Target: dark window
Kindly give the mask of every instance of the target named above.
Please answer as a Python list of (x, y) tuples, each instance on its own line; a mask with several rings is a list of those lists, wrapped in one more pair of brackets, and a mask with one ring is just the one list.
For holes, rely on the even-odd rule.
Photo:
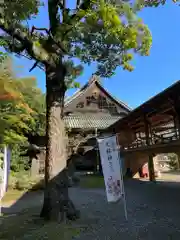
[(69, 115), (73, 113), (71, 112), (64, 112), (64, 116), (68, 116)]
[(116, 104), (110, 103), (109, 102), (108, 107), (112, 113), (117, 113), (117, 109), (115, 105)]
[(86, 100), (87, 106), (91, 104), (92, 103), (97, 103), (97, 99), (93, 96), (89, 96), (85, 98), (87, 99)]
[(84, 102), (81, 102), (77, 104), (76, 107), (77, 108), (84, 108)]
[(100, 95), (99, 98), (99, 108), (102, 109), (107, 107), (107, 103), (106, 98)]

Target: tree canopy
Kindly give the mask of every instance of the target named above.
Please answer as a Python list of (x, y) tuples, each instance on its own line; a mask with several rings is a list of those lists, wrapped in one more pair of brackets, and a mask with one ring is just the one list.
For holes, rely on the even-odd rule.
[[(167, 1), (165, 0), (150, 0), (152, 1), (145, 0), (141, 0), (141, 4), (142, 6), (151, 7), (159, 7), (157, 6), (162, 5), (166, 4)], [(173, 3), (179, 3), (179, 0), (172, 0)]]
[(48, 1), (49, 10), (48, 10), (50, 26), (39, 29), (34, 26), (30, 29), (25, 20), (30, 19), (38, 14), (39, 6), (43, 6), (44, 1), (31, 0), (25, 1), (11, 1), (6, 0), (4, 3), (4, 11), (0, 16), (0, 28), (5, 32), (1, 36), (4, 46), (9, 50), (18, 54), (24, 54), (36, 61), (36, 66), (39, 64), (53, 63), (60, 55), (64, 56), (64, 61), (72, 60), (74, 58), (78, 58), (84, 63), (90, 63), (94, 61), (98, 63), (97, 69), (96, 73), (102, 76), (111, 76), (119, 65), (122, 65), (124, 69), (132, 70), (131, 61), (133, 57), (133, 51), (142, 55), (148, 55), (152, 41), (150, 32), (147, 27), (137, 15), (140, 8), (139, 0), (133, 3), (130, 1), (110, 1), (102, 0), (96, 1), (92, 0), (76, 1), (72, 1), (72, 5), (76, 5), (75, 9), (71, 8), (67, 5), (67, 1), (51, 0)]
[(11, 60), (8, 59), (0, 65), (0, 132), (1, 142), (5, 143), (12, 144), (19, 142), (24, 142), (26, 139), (25, 134), (39, 131), (40, 133), (45, 131), (44, 127), (45, 119), (45, 104), (44, 97), (41, 91), (36, 87), (36, 78), (28, 78), (20, 79), (16, 77), (13, 73)]

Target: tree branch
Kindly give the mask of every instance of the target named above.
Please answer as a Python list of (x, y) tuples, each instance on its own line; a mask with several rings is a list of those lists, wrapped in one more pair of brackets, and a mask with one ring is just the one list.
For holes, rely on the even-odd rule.
[(45, 31), (49, 37), (52, 42), (53, 45), (54, 43), (57, 47), (61, 48), (60, 49), (63, 53), (67, 53), (67, 52), (64, 48), (60, 42), (55, 41), (55, 40), (50, 30), (49, 30), (45, 28), (38, 28), (34, 26), (33, 25), (31, 32), (31, 36), (33, 34), (35, 30), (40, 31)]
[(66, 8), (66, 0), (59, 0), (59, 3), (58, 4), (61, 10), (67, 9)]
[(32, 36), (35, 30), (44, 31), (48, 34), (46, 35), (50, 35), (50, 31), (48, 29), (44, 28), (38, 28), (34, 26), (32, 26), (31, 32), (31, 36)]
[(62, 15), (63, 17), (62, 22), (64, 22), (66, 15), (66, 0), (63, 0), (62, 8), (63, 6), (62, 11)]
[(30, 69), (29, 72), (30, 72), (35, 68), (37, 67), (39, 62), (37, 60)]
[(76, 5), (76, 9), (78, 9), (80, 4), (80, 0), (77, 0)]
[(11, 36), (15, 38), (19, 41), (30, 56), (37, 61), (39, 61), (43, 63), (44, 64), (49, 64), (49, 59), (44, 59), (42, 55), (37, 56), (33, 48), (34, 44), (33, 40), (29, 38), (30, 34), (28, 34), (22, 26), (18, 24), (15, 25), (17, 26), (13, 26), (13, 24), (10, 24), (6, 22), (5, 21), (1, 14), (0, 16), (0, 28), (5, 32)]
[(24, 47), (20, 42), (15, 39), (13, 38), (15, 37), (9, 36), (0, 36), (0, 38), (2, 41), (3, 39), (6, 44), (5, 43), (4, 48), (10, 50), (12, 52), (19, 53), (24, 51)]
[[(83, 135), (86, 135), (82, 133), (77, 135), (76, 133), (75, 139), (72, 135), (72, 137), (69, 137), (69, 146), (72, 150), (73, 153), (77, 153), (80, 146), (86, 143), (87, 141), (88, 140), (94, 137), (94, 134), (88, 134), (85, 136)], [(72, 154), (71, 152), (70, 154)]]
[[(92, 1), (90, 0), (84, 0), (77, 9), (78, 10), (84, 10), (85, 11), (89, 9), (91, 5)], [(71, 17), (71, 21), (77, 20), (81, 20), (84, 16), (79, 17), (81, 16), (77, 16), (77, 14), (73, 14)]]
[[(73, 27), (73, 23), (76, 22), (80, 21), (85, 15), (85, 14), (82, 16), (83, 15), (79, 16), (77, 14), (77, 12), (71, 16), (70, 19), (70, 23), (68, 23), (72, 26), (64, 33), (63, 38), (64, 40), (65, 38), (70, 31), (71, 31)], [(77, 11), (82, 10), (86, 11), (87, 10), (90, 8), (91, 4), (91, 0), (84, 0), (82, 4), (81, 5), (79, 0), (77, 0), (77, 4), (76, 9)]]
[(60, 2), (60, 0), (48, 0), (48, 10), (49, 14), (50, 28), (52, 35), (55, 36), (57, 32), (58, 27), (60, 23), (60, 17), (58, 13), (58, 9)]

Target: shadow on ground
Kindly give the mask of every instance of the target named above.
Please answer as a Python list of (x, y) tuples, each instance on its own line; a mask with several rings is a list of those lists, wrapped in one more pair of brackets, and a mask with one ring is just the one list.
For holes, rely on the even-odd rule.
[(108, 204), (106, 198), (104, 189), (87, 189), (78, 187), (69, 189), (70, 195), (76, 205), (81, 211), (81, 219), (76, 222), (70, 223), (66, 225), (60, 225), (56, 223), (47, 224), (38, 218), (43, 199), (43, 191), (25, 193), (16, 203), (9, 207), (5, 206), (2, 210), (5, 215), (1, 218), (0, 235), (0, 239), (61, 239), (65, 240), (76, 239), (84, 240), (101, 239), (111, 239), (115, 240), (124, 239), (128, 240), (132, 239), (149, 240), (169, 239), (180, 240), (180, 182), (157, 181), (155, 184), (147, 181), (141, 181), (134, 179), (125, 180), (125, 186), (127, 205), (128, 217), (128, 221), (125, 220), (122, 201), (115, 204)]

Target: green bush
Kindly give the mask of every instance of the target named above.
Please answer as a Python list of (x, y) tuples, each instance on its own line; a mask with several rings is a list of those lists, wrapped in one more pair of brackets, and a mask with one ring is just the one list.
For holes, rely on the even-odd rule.
[(29, 161), (29, 157), (23, 156), (21, 156), (21, 146), (17, 144), (13, 145), (11, 153), (11, 169), (13, 172), (17, 172), (17, 173), (21, 171), (28, 170), (30, 169)]
[(17, 180), (15, 176), (14, 178), (14, 176), (10, 174), (8, 182), (8, 188), (11, 189), (16, 189), (16, 184)]
[(15, 188), (16, 189), (21, 191), (22, 190), (29, 190), (29, 189), (31, 185), (30, 182), (25, 178), (23, 177), (21, 178), (16, 181)]
[(172, 153), (170, 153), (169, 155), (168, 153), (169, 163), (168, 161), (169, 167), (173, 170), (177, 170), (178, 168), (178, 159), (176, 154)]
[(11, 172), (9, 180), (9, 184), (8, 185), (10, 189), (23, 190), (30, 190), (34, 191), (44, 189), (44, 182), (41, 177), (33, 178), (30, 176), (29, 172), (23, 171), (17, 173)]
[(37, 182), (32, 184), (30, 190), (34, 191), (43, 190), (44, 190), (45, 186), (44, 179), (42, 179), (38, 181)]

